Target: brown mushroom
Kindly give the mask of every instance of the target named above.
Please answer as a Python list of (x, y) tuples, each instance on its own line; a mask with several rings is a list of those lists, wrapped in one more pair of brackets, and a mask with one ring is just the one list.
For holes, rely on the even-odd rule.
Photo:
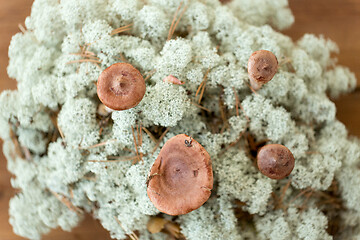
[(139, 104), (145, 94), (146, 88), (145, 82), (140, 72), (130, 64), (126, 63), (117, 63), (112, 65), (103, 71), (100, 75), (98, 79), (97, 86), (97, 93), (99, 98), (101, 102), (109, 108), (115, 110), (124, 110), (132, 108)]
[(204, 148), (196, 141), (190, 137), (184, 134), (180, 134), (170, 139), (165, 143), (151, 169), (149, 175), (147, 193), (150, 199), (157, 209), (164, 213), (171, 215), (179, 215), (188, 213), (202, 206), (210, 197), (213, 186), (213, 177), (212, 166), (210, 156)]
[(282, 145), (278, 144), (271, 144), (261, 147), (257, 155), (257, 164), (259, 169), (261, 173), (270, 178), (275, 179), (282, 179), (288, 176), (292, 171), (294, 167), (295, 161), (294, 157), (290, 150), (286, 147)]
[(278, 66), (278, 62), (276, 57), (272, 52), (265, 50), (258, 50), (260, 51), (255, 51), (250, 57), (248, 61), (248, 73), (250, 80), (250, 84), (253, 89), (256, 90), (260, 89), (263, 85), (270, 81), (273, 78), (277, 71)]

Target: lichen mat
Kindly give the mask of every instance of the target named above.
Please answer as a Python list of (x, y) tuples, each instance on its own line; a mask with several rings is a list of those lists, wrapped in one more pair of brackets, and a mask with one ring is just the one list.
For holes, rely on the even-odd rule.
[[(216, 0), (187, 1), (169, 0), (121, 0), (34, 0), (31, 17), (26, 18), (26, 29), (14, 36), (10, 45), (8, 75), (18, 81), (18, 91), (3, 91), (0, 97), (0, 136), (4, 141), (4, 153), (8, 160), (8, 168), (15, 176), (10, 183), (21, 191), (10, 200), (10, 222), (16, 234), (32, 239), (40, 239), (42, 235), (57, 227), (70, 231), (88, 213), (99, 220), (115, 239), (165, 239), (170, 236), (180, 239), (330, 239), (334, 236), (340, 239), (355, 239), (360, 237), (360, 143), (357, 138), (348, 138), (345, 126), (335, 118), (335, 106), (327, 96), (336, 97), (355, 88), (355, 76), (347, 68), (337, 65), (331, 54), (338, 51), (336, 44), (326, 39), (307, 34), (296, 42), (274, 30), (289, 27), (294, 20), (286, 1), (262, 1), (233, 0), (223, 4)], [(187, 134), (203, 146), (211, 157), (214, 180), (210, 198), (199, 208), (186, 214), (174, 217), (159, 212), (147, 195), (148, 174), (163, 145), (171, 138), (180, 134)], [(97, 81), (101, 73), (112, 64), (127, 62), (141, 73), (146, 85), (145, 95), (135, 107), (122, 111), (112, 111), (101, 104), (97, 94)], [(258, 148), (266, 144), (280, 144), (290, 149), (296, 163), (290, 175), (280, 180), (272, 180), (258, 171), (255, 158)], [(278, 60), (277, 72), (271, 80), (256, 90), (251, 87), (247, 70), (248, 61), (253, 52), (264, 49), (272, 52)]]

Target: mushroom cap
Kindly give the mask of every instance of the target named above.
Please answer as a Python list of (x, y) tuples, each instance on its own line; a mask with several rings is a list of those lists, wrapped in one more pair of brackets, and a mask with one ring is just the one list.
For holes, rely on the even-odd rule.
[(270, 178), (275, 179), (282, 179), (286, 177), (291, 173), (293, 169), (295, 164), (295, 160), (293, 155), (290, 150), (286, 147), (282, 145), (278, 144), (270, 144), (262, 147), (259, 151), (257, 155), (257, 164), (259, 169), (261, 173)]
[(204, 148), (196, 141), (190, 137), (184, 134), (180, 134), (170, 139), (165, 143), (153, 165), (150, 171), (148, 182), (147, 194), (152, 202), (159, 211), (171, 215), (179, 215), (188, 213), (202, 206), (210, 197), (213, 186), (213, 177), (212, 166), (210, 156)]
[(145, 94), (146, 88), (145, 82), (140, 72), (130, 64), (126, 63), (115, 63), (103, 71), (100, 75), (98, 79), (97, 86), (97, 93), (99, 98), (101, 102), (109, 108), (115, 110), (124, 110), (132, 108), (139, 104)]
[(278, 63), (276, 56), (271, 52), (266, 50), (258, 50), (260, 51), (255, 51), (250, 57), (248, 61), (248, 74), (251, 81), (249, 82), (255, 85), (259, 85), (256, 90), (269, 81), (273, 78), (277, 71)]

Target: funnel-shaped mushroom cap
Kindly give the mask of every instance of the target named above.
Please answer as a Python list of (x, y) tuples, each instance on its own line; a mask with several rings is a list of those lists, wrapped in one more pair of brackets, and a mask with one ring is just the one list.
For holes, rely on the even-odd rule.
[(101, 102), (109, 108), (115, 110), (124, 110), (132, 108), (136, 106), (142, 99), (145, 93), (146, 89), (145, 82), (140, 72), (130, 64), (126, 63), (117, 63), (112, 65), (103, 71), (100, 75), (98, 79), (97, 86), (97, 93), (99, 98)]
[(278, 63), (276, 56), (271, 52), (266, 50), (258, 50), (260, 51), (255, 51), (250, 57), (248, 61), (248, 72), (250, 80), (250, 83), (254, 90), (258, 90), (261, 86), (269, 81), (273, 78), (277, 71)]
[(288, 176), (292, 171), (294, 167), (295, 161), (294, 157), (290, 150), (284, 146), (279, 144), (270, 144), (265, 146), (260, 149), (257, 155), (257, 164), (259, 169), (261, 173), (273, 179), (282, 179)]
[(210, 156), (204, 148), (196, 141), (183, 133), (172, 138), (165, 143), (152, 167), (149, 175), (147, 192), (150, 199), (158, 210), (164, 213), (171, 215), (179, 215), (188, 213), (202, 206), (210, 197), (213, 186), (213, 174)]

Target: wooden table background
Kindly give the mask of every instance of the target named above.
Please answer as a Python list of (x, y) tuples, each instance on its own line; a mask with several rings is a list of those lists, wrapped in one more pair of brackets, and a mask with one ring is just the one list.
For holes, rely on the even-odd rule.
[[(336, 100), (337, 110), (337, 117), (346, 124), (351, 135), (355, 135), (360, 137), (360, 29), (360, 0), (289, 0), (292, 9), (296, 19), (294, 25), (288, 30), (283, 32), (290, 36), (295, 40), (299, 39), (303, 34), (308, 32), (318, 34), (322, 34), (338, 43), (340, 50), (338, 57), (340, 64), (347, 66), (355, 73), (358, 79), (358, 89), (353, 93)], [(26, 16), (30, 15), (32, 0), (0, 0), (0, 92), (5, 89), (16, 89), (16, 81), (13, 79), (9, 79), (6, 73), (7, 61), (8, 63), (7, 50), (12, 35), (19, 31), (18, 24), (24, 22)], [(8, 203), (14, 192), (10, 185), (10, 175), (6, 169), (6, 161), (0, 149), (0, 239), (9, 240), (13, 240), (24, 239), (14, 234), (8, 220)], [(70, 233), (59, 230), (53, 231), (43, 239), (47, 240), (58, 240), (62, 239), (73, 240), (79, 240), (83, 239), (92, 240), (103, 240), (110, 239), (109, 235), (101, 226), (98, 222), (88, 217), (81, 224)]]

